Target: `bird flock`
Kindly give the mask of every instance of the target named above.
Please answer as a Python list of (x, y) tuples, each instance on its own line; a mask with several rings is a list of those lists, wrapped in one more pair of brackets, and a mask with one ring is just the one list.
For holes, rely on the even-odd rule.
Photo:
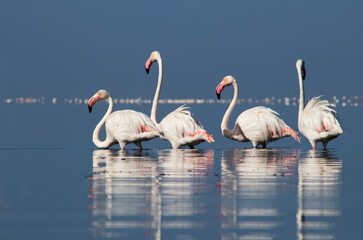
[[(106, 100), (109, 104), (108, 110), (93, 131), (93, 143), (99, 148), (107, 148), (118, 143), (122, 151), (130, 143), (134, 143), (142, 150), (142, 142), (159, 137), (170, 142), (172, 148), (178, 149), (184, 146), (191, 148), (205, 141), (211, 143), (215, 140), (203, 127), (200, 121), (194, 117), (189, 108), (183, 105), (171, 112), (158, 123), (157, 118), (157, 111), (163, 79), (163, 67), (161, 55), (158, 51), (153, 51), (145, 64), (146, 73), (148, 74), (153, 63), (157, 61), (159, 69), (157, 86), (153, 101), (150, 117), (143, 113), (132, 110), (121, 110), (113, 112), (113, 98), (106, 90), (100, 90), (88, 100), (89, 113), (98, 101)], [(280, 118), (277, 112), (267, 107), (259, 106), (244, 111), (237, 117), (233, 130), (228, 129), (229, 118), (237, 102), (239, 92), (237, 80), (232, 76), (227, 76), (215, 87), (218, 100), (224, 88), (232, 85), (234, 89), (234, 96), (222, 119), (221, 126), (222, 136), (240, 142), (251, 142), (254, 149), (261, 145), (264, 149), (269, 142), (290, 136), (300, 143), (300, 136)], [(305, 106), (304, 83), (306, 72), (304, 60), (300, 59), (296, 61), (300, 91), (298, 121), (298, 129), (309, 141), (315, 151), (317, 142), (321, 142), (325, 151), (329, 141), (337, 137), (343, 133), (334, 104), (330, 103), (326, 100), (321, 100), (320, 96), (312, 98)], [(106, 131), (106, 138), (103, 142), (99, 138), (99, 133), (104, 124)]]

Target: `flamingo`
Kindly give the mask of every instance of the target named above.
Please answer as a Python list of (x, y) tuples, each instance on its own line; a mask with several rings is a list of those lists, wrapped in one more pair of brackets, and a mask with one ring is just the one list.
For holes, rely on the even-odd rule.
[[(133, 110), (124, 110), (113, 112), (113, 100), (110, 94), (105, 90), (100, 90), (89, 99), (88, 104), (88, 108), (90, 113), (92, 112), (92, 108), (98, 101), (105, 100), (109, 102), (109, 106), (107, 112), (95, 128), (93, 134), (93, 143), (100, 148), (107, 148), (118, 143), (119, 143), (121, 150), (124, 150), (126, 145), (130, 143), (134, 143), (142, 150), (142, 141), (146, 141), (158, 137), (162, 134), (148, 116), (140, 112), (137, 112)], [(103, 142), (99, 138), (99, 134), (100, 130), (105, 123), (106, 131), (106, 138)]]
[(277, 112), (269, 108), (262, 106), (255, 107), (242, 112), (237, 119), (233, 130), (228, 130), (228, 121), (237, 101), (239, 93), (238, 84), (236, 80), (233, 76), (226, 76), (219, 84), (216, 89), (217, 98), (220, 99), (220, 95), (223, 89), (228, 86), (233, 85), (234, 89), (234, 95), (232, 101), (224, 115), (221, 125), (221, 129), (223, 136), (227, 137), (227, 138), (241, 142), (252, 142), (253, 148), (257, 148), (260, 144), (264, 149), (268, 142), (277, 140), (289, 136), (293, 137), (296, 141), (300, 142), (299, 135), (282, 120)]
[(339, 136), (343, 131), (338, 120), (337, 111), (331, 107), (335, 107), (335, 105), (330, 103), (326, 100), (321, 100), (319, 96), (312, 98), (305, 107), (305, 101), (303, 80), (304, 80), (306, 75), (305, 64), (304, 60), (300, 59), (296, 61), (296, 66), (298, 74), (300, 90), (299, 108), (298, 121), (298, 126), (299, 130), (310, 142), (314, 151), (316, 148), (316, 142), (322, 142), (325, 151), (329, 141)]
[(202, 142), (207, 141), (210, 143), (214, 141), (213, 137), (205, 131), (202, 125), (184, 105), (178, 108), (169, 114), (159, 123), (157, 121), (156, 115), (163, 77), (162, 59), (160, 53), (157, 51), (153, 51), (145, 64), (145, 68), (148, 75), (151, 66), (153, 62), (157, 61), (159, 65), (159, 69), (158, 82), (155, 94), (153, 101), (150, 118), (163, 133), (162, 139), (169, 141), (174, 149), (180, 148), (183, 146), (188, 146), (192, 148)]

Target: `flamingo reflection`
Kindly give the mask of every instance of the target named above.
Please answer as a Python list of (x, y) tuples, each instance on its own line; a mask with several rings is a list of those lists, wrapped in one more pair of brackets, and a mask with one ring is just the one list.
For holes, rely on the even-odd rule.
[(207, 178), (211, 178), (213, 169), (214, 150), (208, 150), (170, 149), (172, 150), (147, 151), (129, 151), (95, 150), (93, 154), (93, 169), (89, 176), (89, 200), (90, 232), (92, 237), (136, 239), (162, 239), (163, 232), (173, 229), (178, 231), (168, 232), (169, 236), (175, 234), (171, 239), (182, 236), (191, 238), (193, 233), (189, 229), (199, 228), (206, 225), (206, 221), (199, 221), (195, 219), (209, 211), (204, 204), (205, 200), (201, 195), (208, 196), (209, 184)]
[(322, 151), (315, 151), (311, 150), (307, 152), (306, 156), (301, 158), (298, 171), (299, 171), (298, 192), (298, 210), (296, 215), (297, 227), (297, 233), (298, 239), (335, 239), (330, 230), (334, 228), (333, 220), (342, 214), (339, 207), (339, 188), (341, 180), (342, 161), (337, 158), (332, 152)]
[(281, 200), (288, 199), (291, 191), (294, 187), (294, 182), (297, 177), (297, 163), (299, 156), (299, 150), (261, 149), (227, 149), (222, 151), (222, 169), (221, 202), (221, 221), (222, 237), (228, 239), (275, 239), (276, 232), (280, 232), (286, 224), (282, 215), (286, 214), (285, 209), (286, 205)]

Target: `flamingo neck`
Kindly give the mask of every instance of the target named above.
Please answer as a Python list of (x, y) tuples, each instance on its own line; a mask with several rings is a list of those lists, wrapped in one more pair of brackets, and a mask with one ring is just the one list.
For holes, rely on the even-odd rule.
[(236, 81), (233, 81), (232, 86), (233, 84), (234, 90), (234, 95), (232, 100), (227, 110), (226, 111), (222, 120), (221, 126), (221, 130), (223, 135), (228, 138), (233, 139), (233, 130), (229, 130), (228, 128), (228, 124), (230, 116), (237, 102), (238, 96), (239, 96), (239, 92), (238, 85)]
[(109, 105), (108, 109), (106, 113), (101, 120), (97, 125), (94, 130), (93, 135), (93, 141), (96, 146), (100, 148), (108, 148), (112, 143), (113, 142), (111, 138), (107, 135), (105, 140), (103, 141), (102, 142), (99, 138), (99, 134), (102, 127), (105, 123), (106, 120), (113, 110), (113, 100), (111, 96), (109, 96), (108, 99)]
[(163, 71), (162, 60), (160, 56), (157, 56), (156, 61), (158, 62), (159, 70), (158, 81), (156, 90), (151, 111), (151, 115), (150, 117), (152, 121), (156, 124), (157, 124), (157, 111), (160, 94), (162, 84), (163, 76)]
[(299, 107), (299, 114), (298, 118), (300, 119), (302, 113), (305, 107), (305, 101), (304, 88), (302, 76), (301, 69), (298, 69), (299, 84), (300, 90)]

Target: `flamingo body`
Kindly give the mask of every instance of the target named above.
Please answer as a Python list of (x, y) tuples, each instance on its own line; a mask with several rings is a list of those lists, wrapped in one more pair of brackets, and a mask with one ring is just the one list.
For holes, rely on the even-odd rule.
[(204, 141), (210, 142), (214, 141), (212, 137), (204, 130), (202, 124), (198, 120), (193, 117), (191, 112), (189, 111), (187, 107), (182, 106), (167, 115), (158, 125), (159, 129), (165, 134), (161, 138), (170, 142), (173, 148), (179, 148), (183, 146), (188, 146), (192, 148), (195, 145), (197, 145)]
[[(131, 143), (135, 143), (141, 150), (142, 148), (141, 142), (153, 139), (162, 135), (158, 129), (148, 116), (140, 112), (132, 110), (120, 110), (112, 113), (113, 107), (113, 101), (111, 96), (106, 90), (99, 90), (88, 102), (90, 113), (93, 106), (97, 101), (106, 100), (109, 102), (109, 108), (105, 115), (96, 127), (93, 133), (93, 141), (96, 146), (100, 148), (107, 148), (118, 143), (119, 143), (121, 150), (124, 150), (125, 146)], [(99, 141), (99, 134), (100, 130), (105, 123), (106, 137), (105, 141)]]
[(121, 146), (125, 146), (130, 143), (134, 143), (139, 146), (142, 141), (146, 141), (160, 136), (154, 124), (147, 115), (133, 110), (118, 110), (120, 111), (113, 112), (107, 119), (105, 123), (106, 131), (108, 135), (116, 140)]
[(300, 89), (300, 94), (299, 113), (298, 124), (299, 130), (309, 141), (313, 149), (316, 149), (316, 142), (322, 142), (325, 151), (329, 141), (337, 137), (343, 133), (343, 130), (340, 125), (338, 118), (337, 111), (332, 108), (336, 106), (330, 103), (326, 100), (321, 100), (320, 96), (312, 98), (305, 107), (305, 101), (303, 80), (305, 79), (306, 74), (305, 65), (303, 60), (299, 59), (296, 64), (299, 79)]
[(233, 85), (234, 89), (234, 96), (232, 101), (223, 118), (221, 125), (222, 134), (226, 137), (241, 142), (252, 142), (254, 148), (260, 145), (266, 148), (267, 143), (273, 141), (289, 136), (293, 137), (296, 141), (300, 142), (298, 134), (285, 123), (279, 116), (277, 112), (269, 108), (262, 106), (255, 107), (242, 112), (237, 118), (234, 129), (230, 130), (228, 128), (228, 123), (231, 113), (234, 108), (238, 98), (238, 84), (234, 77), (230, 76), (226, 76), (223, 80), (217, 87), (216, 91), (219, 99), (222, 90), (227, 86)]
[(259, 145), (265, 146), (269, 142), (274, 141), (287, 136), (292, 136), (298, 141), (298, 137), (296, 133), (280, 118), (278, 113), (271, 109), (263, 106), (259, 106), (245, 111), (239, 115), (236, 121), (237, 129), (240, 129), (242, 134), (239, 135), (244, 137), (247, 141), (251, 141), (255, 147)]
[(159, 65), (159, 71), (158, 82), (153, 102), (150, 118), (159, 128), (163, 133), (163, 137), (162, 135), (161, 138), (170, 142), (173, 148), (180, 148), (183, 146), (188, 146), (192, 148), (202, 142), (207, 141), (210, 143), (214, 141), (213, 137), (206, 132), (203, 127), (199, 120), (196, 119), (187, 107), (182, 106), (170, 113), (158, 124), (156, 117), (158, 104), (161, 88), (163, 76), (162, 65), (162, 61), (160, 53), (156, 51), (153, 51), (145, 64), (145, 67), (147, 74), (153, 62), (157, 61)]

